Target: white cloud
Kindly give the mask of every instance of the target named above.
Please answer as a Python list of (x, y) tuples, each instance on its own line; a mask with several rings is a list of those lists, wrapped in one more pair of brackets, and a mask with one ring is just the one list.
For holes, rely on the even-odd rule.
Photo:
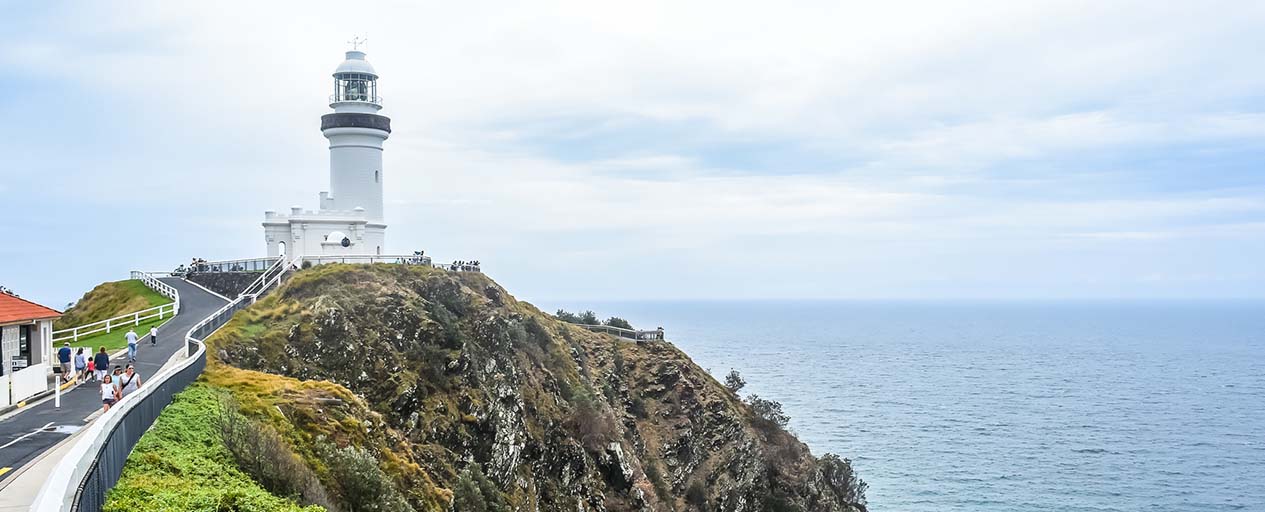
[[(257, 249), (256, 213), (297, 203), (311, 206), (326, 177), (323, 142), (315, 128), (344, 40), (366, 32), (395, 130), (386, 152), (393, 241), (442, 253), (484, 250), (500, 255), (568, 259), (567, 270), (597, 275), (614, 266), (635, 283), (647, 273), (633, 255), (670, 265), (723, 260), (748, 251), (763, 258), (810, 261), (820, 256), (889, 265), (860, 275), (837, 269), (790, 284), (763, 284), (753, 292), (827, 294), (853, 279), (887, 279), (894, 283), (936, 278), (923, 258), (942, 258), (932, 267), (968, 284), (1000, 265), (1018, 265), (1012, 251), (1040, 252), (1033, 243), (1080, 244), (1081, 255), (1065, 256), (1089, 265), (1113, 242), (1178, 243), (1209, 232), (1250, 245), (1262, 213), (1259, 182), (1180, 179), (1176, 190), (1142, 181), (1147, 169), (1105, 168), (1078, 155), (1105, 152), (1159, 159), (1171, 146), (1252, 147), (1265, 135), (1265, 117), (1257, 103), (1265, 72), (1253, 63), (1265, 7), (1236, 4), (1165, 5), (1148, 2), (974, 2), (795, 3), (673, 2), (395, 3), (348, 10), (345, 3), (154, 3), (47, 6), (0, 45), (0, 63), (27, 80), (73, 86), (109, 113), (48, 109), (58, 138), (6, 138), (0, 148), (41, 172), (5, 178), (0, 188), (41, 182), (58, 205), (99, 204), (137, 193), (128, 178), (142, 180), (145, 197), (178, 203), (227, 257)], [(708, 295), (685, 286), (727, 287), (718, 277), (665, 291), (669, 295)], [(760, 164), (736, 169), (741, 151), (765, 148)], [(91, 218), (82, 226), (58, 225), (60, 231), (112, 229)], [(1140, 181), (1103, 184), (1106, 170)], [(186, 233), (180, 247), (198, 247), (200, 236)], [(19, 99), (5, 98), (0, 108), (8, 113)]]

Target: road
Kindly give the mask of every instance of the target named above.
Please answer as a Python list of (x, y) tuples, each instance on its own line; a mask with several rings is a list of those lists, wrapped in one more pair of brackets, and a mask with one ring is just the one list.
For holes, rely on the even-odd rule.
[[(55, 408), (52, 399), (31, 405), (0, 421), (0, 480), (6, 473), (20, 467), (86, 425), (85, 419), (102, 408), (98, 383), (89, 382), (61, 395), (61, 408)], [(166, 363), (176, 351), (185, 349), (184, 335), (195, 324), (226, 304), (225, 300), (179, 278), (163, 278), (162, 281), (177, 288), (181, 299), (180, 311), (177, 315), (158, 329), (158, 344), (151, 347), (147, 336), (143, 336), (138, 348), (136, 367), (143, 383)], [(111, 364), (126, 365), (124, 357), (112, 359)], [(123, 336), (127, 331), (120, 331), (118, 336)]]

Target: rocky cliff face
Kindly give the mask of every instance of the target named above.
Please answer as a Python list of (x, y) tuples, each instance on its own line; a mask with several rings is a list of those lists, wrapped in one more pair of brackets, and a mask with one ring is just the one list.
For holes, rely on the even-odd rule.
[(210, 342), (214, 360), (207, 381), (231, 389), (248, 411), (274, 424), (323, 477), (318, 444), (354, 445), (370, 450), (414, 510), (630, 511), (864, 511), (863, 489), (847, 461), (834, 456), (816, 458), (794, 437), (760, 416), (668, 342), (623, 342), (560, 322), (513, 297), (485, 276), (398, 265), (356, 266), (328, 265), (299, 272), (269, 297), (241, 313)]

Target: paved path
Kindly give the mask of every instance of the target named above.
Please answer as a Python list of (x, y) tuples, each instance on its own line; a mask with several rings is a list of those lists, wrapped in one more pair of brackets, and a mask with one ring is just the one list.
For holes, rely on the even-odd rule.
[[(62, 394), (60, 408), (55, 408), (52, 399), (31, 405), (0, 421), (0, 479), (9, 471), (19, 468), (87, 424), (85, 419), (102, 408), (98, 384), (90, 382)], [(136, 366), (143, 383), (163, 366), (177, 350), (185, 350), (184, 336), (191, 327), (226, 304), (225, 300), (178, 278), (163, 278), (162, 281), (176, 288), (181, 296), (180, 313), (160, 327), (157, 346), (151, 348), (147, 336), (139, 343)], [(124, 357), (112, 359), (111, 364), (126, 365)], [(120, 331), (120, 337), (127, 331)]]

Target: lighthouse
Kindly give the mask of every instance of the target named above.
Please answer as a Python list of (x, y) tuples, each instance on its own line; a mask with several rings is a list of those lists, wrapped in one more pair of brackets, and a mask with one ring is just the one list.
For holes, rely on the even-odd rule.
[(334, 111), (321, 117), (321, 131), (329, 143), (329, 190), (319, 194), (317, 210), (306, 210), (299, 206), (291, 207), (289, 213), (265, 212), (264, 228), (268, 256), (383, 254), (386, 227), (383, 208), (383, 188), (385, 180), (383, 165), (383, 144), (391, 132), (390, 119), (380, 114), (382, 99), (378, 94), (378, 74), (366, 58), (366, 53), (353, 46), (333, 73), (333, 93), (329, 97), (329, 106)]

